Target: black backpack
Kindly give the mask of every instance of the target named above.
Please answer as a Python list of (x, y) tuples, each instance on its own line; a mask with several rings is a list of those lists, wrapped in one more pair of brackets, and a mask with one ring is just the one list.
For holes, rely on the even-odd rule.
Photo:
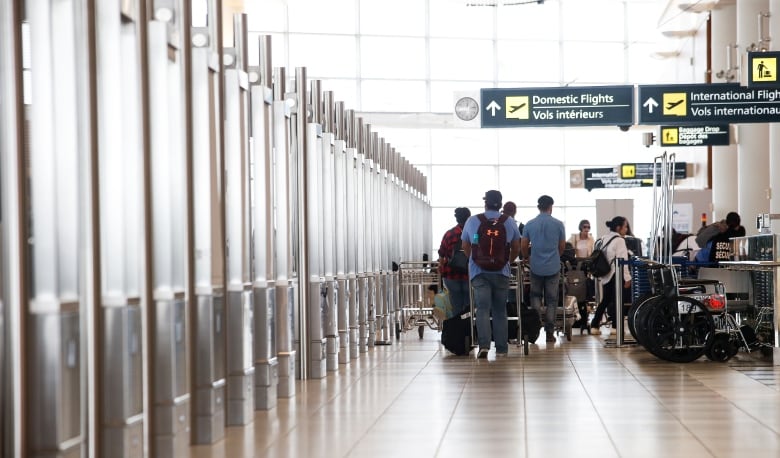
[(448, 266), (453, 273), (464, 274), (468, 273), (468, 264), (469, 260), (462, 248), (462, 242), (458, 241), (454, 248), (453, 252), (448, 262)]
[(472, 258), (477, 265), (486, 271), (498, 271), (502, 270), (509, 260), (509, 248), (507, 240), (507, 231), (504, 223), (507, 219), (509, 215), (501, 215), (498, 219), (490, 220), (486, 218), (484, 214), (476, 215), (481, 223), (475, 234), (477, 240), (472, 239)]
[(602, 246), (598, 246), (597, 244), (592, 253), (584, 262), (586, 269), (593, 277), (602, 277), (608, 274), (611, 270), (611, 264), (606, 255), (606, 248), (613, 240), (620, 236), (615, 236)]

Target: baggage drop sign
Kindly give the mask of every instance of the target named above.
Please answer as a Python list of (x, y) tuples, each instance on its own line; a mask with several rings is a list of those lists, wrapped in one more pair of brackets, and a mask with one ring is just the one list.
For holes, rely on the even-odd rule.
[(481, 127), (486, 128), (525, 127), (600, 126), (630, 126), (634, 124), (634, 99), (632, 86), (599, 86), (595, 87), (529, 88), (508, 89), (500, 88), (480, 89)]

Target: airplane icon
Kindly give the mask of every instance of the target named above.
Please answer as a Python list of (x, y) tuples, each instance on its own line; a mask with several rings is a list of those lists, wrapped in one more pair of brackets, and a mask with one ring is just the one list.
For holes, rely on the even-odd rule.
[(515, 106), (510, 106), (510, 108), (509, 113), (513, 113), (518, 110), (522, 108), (526, 105), (526, 103), (522, 103), (522, 104)]
[(682, 99), (676, 102), (668, 102), (667, 105), (666, 109), (669, 110), (673, 109), (674, 108), (684, 102), (684, 99)]

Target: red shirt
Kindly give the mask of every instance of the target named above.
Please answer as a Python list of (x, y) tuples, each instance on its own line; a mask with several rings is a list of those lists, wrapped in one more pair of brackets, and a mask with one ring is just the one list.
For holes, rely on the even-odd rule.
[[(462, 226), (457, 225), (444, 233), (438, 253), (440, 259), (450, 259), (456, 246), (460, 246), (461, 242)], [(468, 273), (456, 273), (451, 270), (446, 262), (440, 265), (440, 271), (441, 277), (454, 280), (468, 280)]]

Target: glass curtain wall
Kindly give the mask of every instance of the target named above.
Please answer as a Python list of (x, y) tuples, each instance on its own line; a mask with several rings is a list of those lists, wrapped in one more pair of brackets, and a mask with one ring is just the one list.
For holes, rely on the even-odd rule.
[[(466, 206), (479, 212), (485, 190), (498, 189), (518, 206), (517, 220), (526, 221), (537, 214), (536, 200), (541, 193), (553, 196), (556, 202), (553, 215), (565, 222), (568, 233), (575, 233), (580, 219), (588, 218), (602, 234), (605, 222), (596, 222), (596, 199), (634, 199), (634, 233), (643, 239), (650, 236), (652, 189), (587, 190), (570, 186), (570, 171), (596, 167), (613, 167), (625, 162), (650, 162), (664, 151), (642, 146), (641, 134), (651, 129), (635, 126), (625, 133), (616, 127), (484, 129), (458, 127), (453, 114), (454, 92), (496, 87), (547, 87), (702, 82), (680, 77), (679, 61), (658, 57), (663, 46), (681, 47), (679, 43), (664, 44), (659, 19), (668, 2), (655, 0), (548, 0), (541, 2), (442, 0), (266, 0), (247, 3), (250, 35), (250, 65), (257, 65), (257, 35), (272, 34), (274, 66), (306, 66), (310, 78), (323, 80), (322, 87), (369, 120), (390, 143), (428, 176), (433, 216), (432, 240), (435, 248), (445, 230), (454, 225), (453, 207)], [(678, 161), (703, 162), (696, 170), (706, 170), (706, 152), (677, 152)], [(681, 187), (702, 187), (700, 177), (682, 181)], [(703, 30), (703, 18), (693, 18), (694, 26)], [(374, 121), (371, 114), (384, 114)]]

